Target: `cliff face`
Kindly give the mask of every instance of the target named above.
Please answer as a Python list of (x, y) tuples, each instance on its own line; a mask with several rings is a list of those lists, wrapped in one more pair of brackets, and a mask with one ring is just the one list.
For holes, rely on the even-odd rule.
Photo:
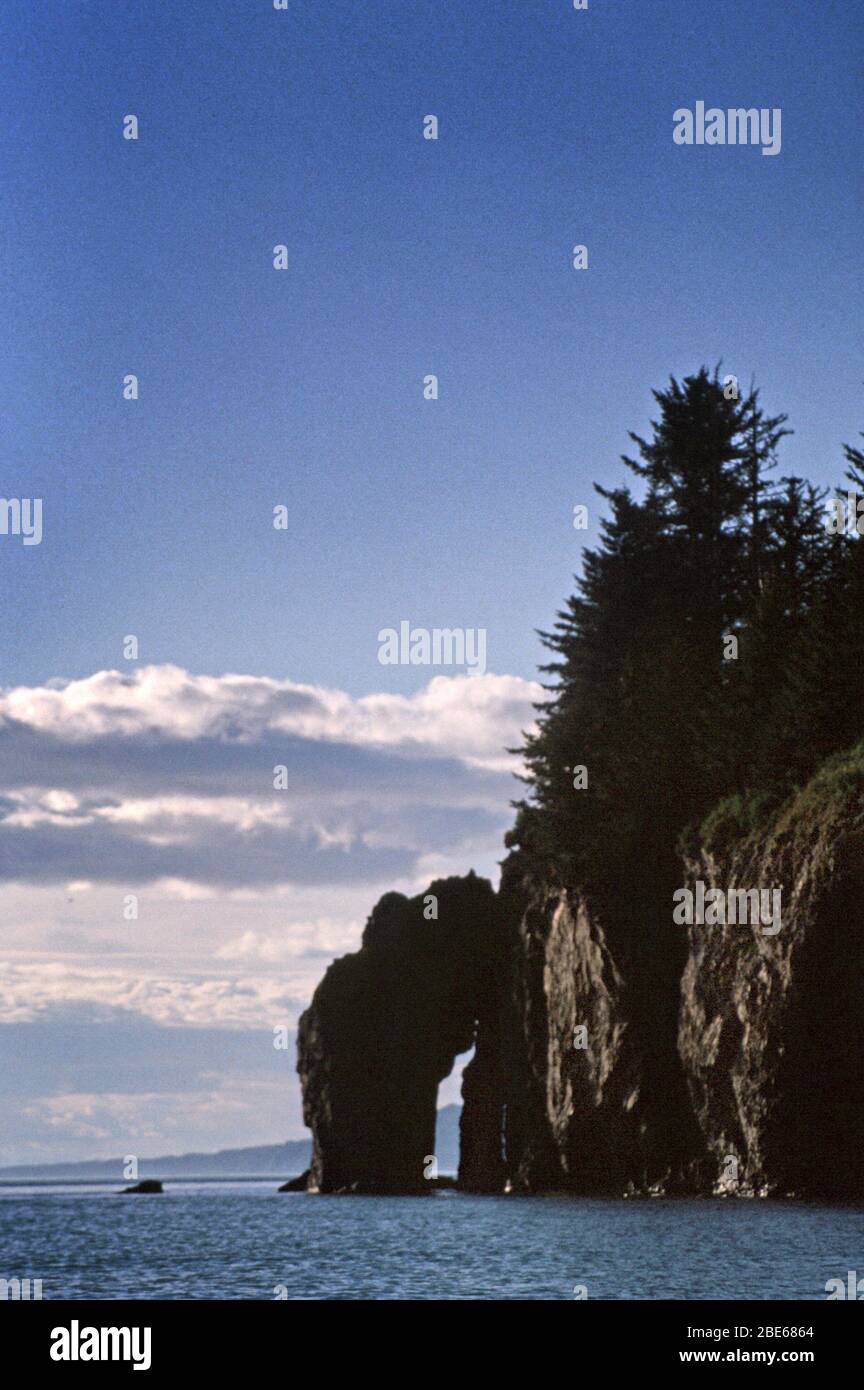
[[(413, 900), (391, 893), (379, 902), (368, 921), (361, 951), (331, 965), (299, 1025), (298, 1056), (306, 1122), (314, 1135), (309, 1185), (314, 1191), (428, 1192), (428, 1159), (434, 1152), (436, 1090), (457, 1056), (475, 1043), (475, 1056), (463, 1074), (459, 1180), (463, 1189), (484, 1192), (555, 1189), (586, 1193), (681, 1190), (689, 1180), (698, 1138), (676, 1049), (677, 980), (658, 988), (658, 960), (668, 970), (668, 953), (655, 952), (655, 967), (628, 983), (613, 957), (604, 928), (582, 899), (561, 891), (527, 895), (507, 877), (500, 895), (472, 875), (436, 884)], [(430, 894), (437, 901), (438, 921), (424, 917)], [(631, 936), (641, 921), (624, 924)]]
[[(864, 1197), (864, 821), (864, 755), (831, 763), (796, 799), (750, 834), (713, 835), (685, 864), (661, 867), (651, 884), (619, 884), (602, 908), (560, 888), (527, 890), (507, 864), (499, 894), (473, 876), (430, 885), (439, 905), (437, 922), (424, 918), (425, 896), (386, 895), (369, 918), (361, 951), (332, 964), (300, 1024), (299, 1059), (305, 1114), (315, 1142), (310, 1185), (322, 1191), (422, 1192), (430, 1189), (423, 1169), (433, 1151), (437, 1087), (457, 1056), (476, 1042), (475, 1058), (463, 1074), (460, 1185), (479, 1192), (561, 1190), (578, 1193), (673, 1192), (786, 1194), (833, 1199)], [(675, 884), (710, 896), (710, 889), (779, 892), (779, 920), (686, 925), (673, 919)]]
[(508, 1103), (508, 1149), (513, 1185), (524, 1190), (554, 1187), (585, 1193), (637, 1191), (680, 1191), (689, 1181), (700, 1141), (687, 1102), (668, 1000), (674, 996), (675, 980), (666, 980), (666, 996), (657, 992), (654, 972), (628, 979), (616, 961), (606, 928), (582, 898), (559, 892), (537, 897), (525, 912), (519, 928), (515, 977), (518, 1021), (525, 1065)]
[(492, 885), (471, 875), (432, 883), (426, 893), (410, 899), (392, 892), (378, 902), (364, 930), (361, 950), (331, 964), (298, 1028), (298, 1066), (304, 1098), (304, 1117), (314, 1136), (310, 1187), (323, 1192), (418, 1193), (430, 1190), (438, 1084), (450, 1071), (455, 1057), (479, 1042), (468, 1085), (469, 1099), (463, 1118), (463, 1182), (480, 1190), (499, 1190), (503, 1184), (501, 1154), (500, 999), (504, 951)]
[(689, 866), (691, 885), (780, 889), (780, 930), (764, 924), (689, 927), (690, 951), (682, 983), (680, 1046), (696, 1114), (710, 1157), (714, 1190), (860, 1199), (864, 1194), (864, 933), (864, 850), (862, 772), (855, 755), (835, 761), (766, 827), (730, 848), (700, 854)]

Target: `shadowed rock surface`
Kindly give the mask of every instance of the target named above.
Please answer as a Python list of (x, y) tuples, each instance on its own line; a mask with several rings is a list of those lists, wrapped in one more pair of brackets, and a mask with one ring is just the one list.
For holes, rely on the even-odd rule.
[(143, 1195), (163, 1194), (163, 1187), (161, 1181), (153, 1179), (146, 1179), (135, 1185), (121, 1190), (120, 1195), (134, 1194)]
[(683, 979), (680, 1043), (696, 1114), (711, 1157), (711, 1184), (719, 1191), (859, 1200), (864, 1194), (864, 938), (861, 925), (864, 900), (864, 799), (860, 767), (840, 759), (811, 783), (765, 830), (717, 854), (703, 852), (690, 866), (691, 880), (701, 879), (707, 886), (781, 888), (782, 924), (776, 935), (766, 934), (760, 925), (690, 926), (691, 948)]
[[(508, 1150), (512, 1183), (517, 1189), (562, 1188), (583, 1193), (686, 1190), (693, 1185), (700, 1140), (688, 1102), (683, 1073), (675, 1044), (676, 979), (671, 973), (664, 978), (653, 968), (625, 975), (616, 962), (603, 924), (580, 896), (561, 891), (537, 895), (524, 911), (518, 932), (515, 973), (516, 1009), (522, 1066), (514, 1072), (513, 1094), (508, 1098)], [(620, 933), (651, 929), (650, 903), (635, 901), (639, 921), (617, 924)]]
[[(864, 756), (858, 751), (834, 761), (749, 836), (714, 837), (678, 865), (660, 865), (651, 883), (620, 882), (602, 910), (571, 891), (519, 882), (517, 862), (506, 862), (499, 894), (473, 875), (430, 885), (440, 904), (438, 922), (424, 919), (424, 898), (387, 894), (369, 917), (361, 951), (332, 964), (299, 1026), (298, 1063), (314, 1150), (308, 1190), (417, 1193), (430, 1191), (437, 1088), (456, 1057), (476, 1042), (475, 1056), (463, 1074), (460, 1187), (479, 1192), (560, 1190), (588, 1194), (732, 1193), (858, 1200), (864, 1198), (864, 932)], [(782, 921), (776, 936), (760, 925), (678, 925), (673, 920), (674, 889), (701, 880), (709, 888), (782, 890)]]
[[(499, 1022), (505, 953), (495, 896), (489, 883), (472, 875), (432, 883), (426, 894), (409, 899), (398, 893), (386, 894), (375, 907), (363, 932), (362, 949), (331, 964), (298, 1028), (298, 1066), (304, 1098), (304, 1117), (314, 1137), (309, 1190), (323, 1192), (428, 1193), (433, 1169), (437, 1089), (458, 1056), (479, 1040), (467, 1120), (463, 1120), (465, 1185), (499, 1191), (503, 1183)], [(437, 902), (437, 917), (433, 916), (430, 895)]]
[(279, 1193), (301, 1192), (305, 1192), (308, 1187), (310, 1175), (310, 1170), (306, 1169), (304, 1173), (294, 1178), (287, 1181), (277, 1189)]

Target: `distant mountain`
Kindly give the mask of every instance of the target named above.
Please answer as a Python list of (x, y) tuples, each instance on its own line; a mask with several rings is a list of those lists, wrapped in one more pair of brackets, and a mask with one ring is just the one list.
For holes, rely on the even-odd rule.
[[(138, 1178), (274, 1177), (282, 1180), (301, 1174), (309, 1165), (311, 1154), (311, 1140), (301, 1139), (278, 1144), (223, 1150), (213, 1153), (193, 1153), (138, 1160)], [(67, 1180), (125, 1181), (123, 1158), (106, 1159), (45, 1165), (20, 1165), (0, 1167), (0, 1181)], [(460, 1106), (453, 1104), (439, 1110), (436, 1131), (436, 1153), (440, 1173), (455, 1173), (458, 1166), (458, 1139)]]
[[(278, 1144), (223, 1150), (213, 1153), (194, 1153), (139, 1159), (138, 1178), (199, 1177), (247, 1177), (254, 1176), (287, 1178), (299, 1174), (308, 1167), (311, 1151), (311, 1141), (303, 1139)], [(0, 1168), (0, 1181), (35, 1179), (89, 1179), (107, 1181), (124, 1181), (124, 1159), (117, 1158), (45, 1165), (19, 1165)]]

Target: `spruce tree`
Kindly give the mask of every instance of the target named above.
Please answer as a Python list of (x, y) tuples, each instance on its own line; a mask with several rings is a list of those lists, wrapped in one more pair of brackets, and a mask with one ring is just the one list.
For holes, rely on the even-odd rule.
[[(724, 682), (723, 637), (741, 621), (758, 588), (752, 550), (764, 527), (768, 495), (764, 474), (771, 467), (785, 417), (765, 418), (753, 391), (743, 400), (730, 399), (717, 374), (703, 370), (654, 394), (660, 412), (649, 440), (633, 435), (639, 458), (622, 460), (645, 487), (640, 501), (626, 489), (599, 490), (611, 506), (598, 549), (585, 553), (582, 578), (551, 633), (540, 634), (554, 658), (543, 670), (552, 677), (549, 699), (539, 707), (539, 728), (524, 747), (531, 798), (522, 802), (510, 841), (539, 875), (598, 892), (623, 879), (642, 882), (674, 863), (676, 837), (687, 820), (710, 805), (724, 784), (725, 770), (713, 768), (705, 750), (705, 714)], [(588, 789), (574, 788), (571, 769), (582, 764), (587, 769)]]

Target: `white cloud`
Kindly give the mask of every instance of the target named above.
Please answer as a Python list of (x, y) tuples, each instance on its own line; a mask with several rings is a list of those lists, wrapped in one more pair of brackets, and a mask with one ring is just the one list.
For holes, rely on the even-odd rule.
[(65, 741), (86, 741), (113, 736), (128, 738), (143, 735), (183, 740), (218, 739), (233, 743), (256, 742), (266, 733), (295, 734), (301, 738), (382, 747), (415, 746), (497, 770), (508, 770), (511, 764), (503, 749), (518, 741), (521, 729), (532, 720), (531, 704), (543, 695), (539, 684), (508, 675), (436, 676), (416, 694), (376, 693), (356, 698), (337, 690), (262, 677), (228, 674), (218, 677), (193, 675), (173, 665), (146, 666), (129, 674), (107, 670), (76, 681), (55, 681), (41, 687), (16, 687), (0, 693), (0, 717)]
[(260, 1029), (296, 1022), (298, 999), (292, 992), (292, 978), (288, 970), (269, 976), (186, 978), (159, 972), (144, 976), (119, 968), (80, 967), (61, 962), (0, 963), (0, 1024), (30, 1022), (53, 1015), (61, 1005), (73, 1017), (97, 1019), (119, 1010), (164, 1026), (174, 1026)]
[(335, 921), (331, 919), (320, 919), (312, 922), (292, 922), (290, 933), (273, 934), (248, 930), (224, 943), (215, 951), (216, 959), (233, 962), (261, 962), (282, 964), (297, 959), (307, 953), (336, 955), (358, 949), (362, 924), (355, 921)]
[[(16, 1143), (9, 1162), (34, 1162), (136, 1156), (139, 1160), (171, 1153), (213, 1150), (230, 1145), (278, 1142), (289, 1134), (308, 1138), (295, 1103), (288, 1107), (284, 1078), (227, 1071), (189, 1077), (186, 1087), (173, 1090), (133, 1090), (75, 1091), (35, 1096), (28, 1101), (11, 1106)], [(123, 1177), (122, 1167), (117, 1174), (118, 1183)]]
[[(153, 666), (128, 674), (108, 670), (80, 680), (0, 691), (0, 878), (24, 882), (99, 881), (130, 885), (162, 882), (225, 891), (305, 883), (366, 883), (413, 878), (423, 855), (453, 863), (477, 845), (496, 846), (508, 821), (515, 763), (505, 752), (530, 724), (539, 686), (510, 676), (437, 676), (416, 695), (373, 694), (358, 698), (336, 691), (255, 676), (198, 677), (172, 666)], [(273, 770), (287, 767), (287, 789), (274, 790)]]
[[(29, 1107), (5, 1116), (16, 1155), (45, 1158), (134, 1151), (132, 1132), (150, 1152), (163, 1151), (175, 1132), (181, 1148), (262, 1141), (302, 1129), (293, 1055), (273, 1053), (272, 1027), (293, 1027), (332, 958), (359, 948), (363, 923), (377, 898), (390, 888), (415, 894), (433, 877), (475, 870), (493, 876), (514, 793), (516, 761), (504, 753), (531, 723), (539, 686), (507, 676), (438, 676), (411, 697), (380, 693), (356, 699), (342, 692), (246, 676), (197, 677), (168, 665), (0, 692), (0, 921), (5, 957), (0, 969), (0, 1040), (28, 1036), (7, 1079), (22, 1093), (32, 1075)], [(67, 1036), (94, 1039), (69, 1084), (54, 1095), (55, 1067), (44, 1066), (38, 1040)], [(228, 1037), (253, 1050), (254, 1069), (208, 1083), (201, 1070), (215, 1066)], [(188, 1035), (198, 1068), (184, 1061), (186, 1087), (180, 1090), (178, 1037)], [(275, 764), (288, 767), (288, 790), (273, 790)], [(128, 893), (138, 898), (138, 918), (123, 917)], [(278, 1075), (255, 1084), (277, 1058)], [(151, 1060), (138, 1062), (143, 1037)], [(146, 1030), (167, 1038), (163, 1049)]]

